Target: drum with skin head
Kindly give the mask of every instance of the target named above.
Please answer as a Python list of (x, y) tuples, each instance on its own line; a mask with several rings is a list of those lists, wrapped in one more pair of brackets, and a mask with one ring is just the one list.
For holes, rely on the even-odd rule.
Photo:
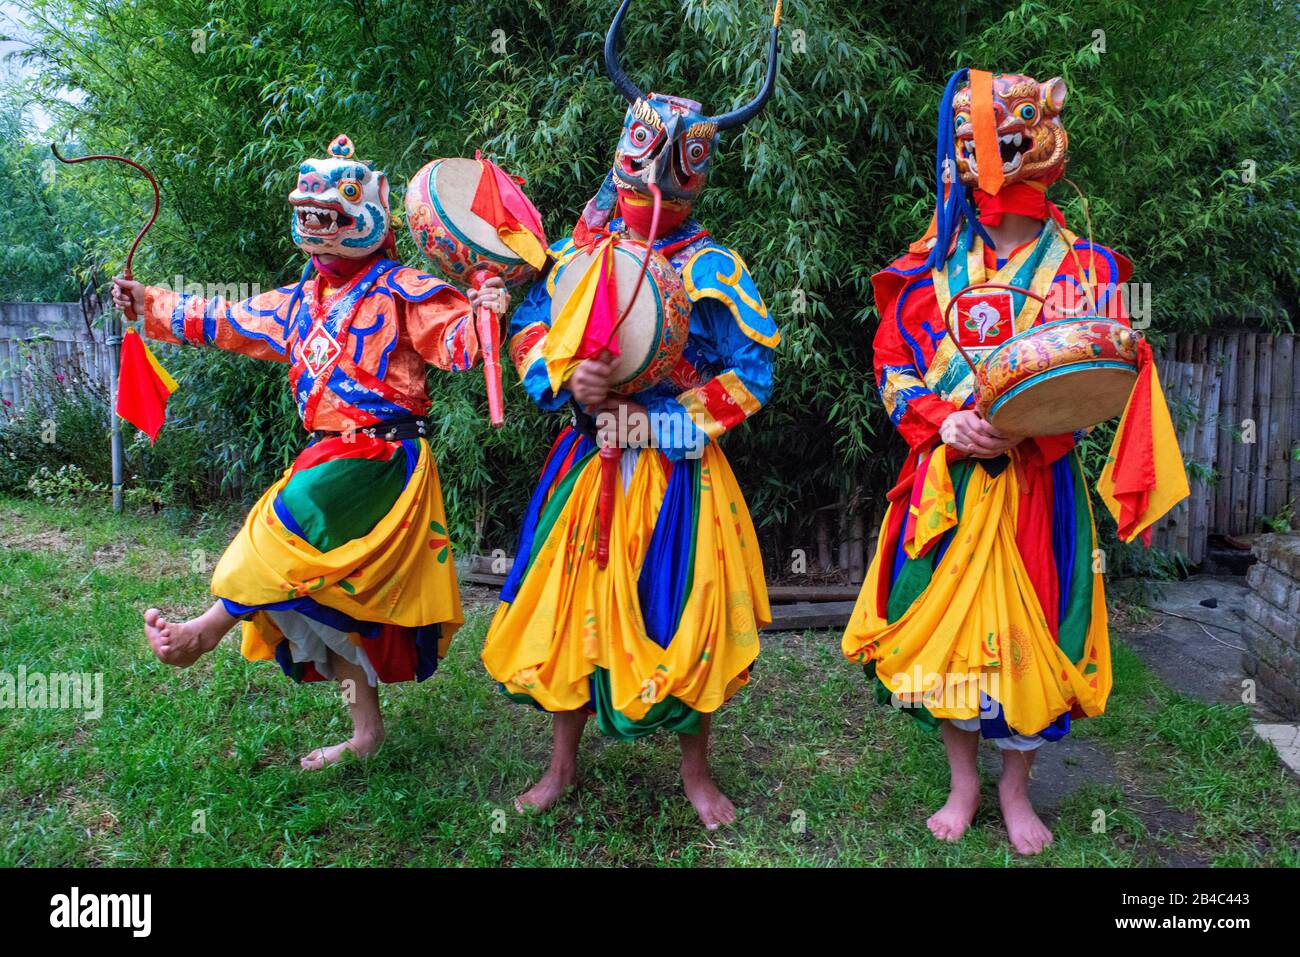
[(1138, 345), (1141, 335), (1117, 320), (1094, 317), (1085, 319), (1050, 322), (1017, 335), (993, 351), (980, 364), (981, 389), (977, 409), (996, 430), (1007, 436), (1039, 436), (1063, 434), (1091, 427), (1122, 414), (1138, 376)]
[(438, 266), (446, 278), (461, 285), (478, 285), (474, 280), (476, 273), (498, 276), (510, 287), (516, 287), (535, 279), (536, 270), (512, 251), (499, 237), (495, 228), (471, 210), (484, 168), (478, 160), (466, 158), (434, 159), (418, 171), (409, 183), (405, 196), (407, 223), (413, 237), (423, 253)]
[(1089, 428), (1120, 415), (1126, 406), (1138, 376), (1142, 336), (1124, 322), (1097, 315), (1046, 322), (1017, 334), (981, 358), (973, 357), (960, 344), (952, 325), (952, 312), (961, 296), (978, 289), (1003, 289), (1018, 293), (1046, 304), (1045, 298), (1031, 291), (997, 283), (976, 283), (953, 296), (944, 314), (948, 334), (969, 366), (975, 370), (976, 411), (1000, 433), (1009, 437), (1024, 437), (1058, 435)]
[[(533, 280), (538, 270), (519, 256), (498, 236), (497, 228), (472, 210), (482, 176), (490, 174), (480, 160), (465, 158), (434, 159), (419, 170), (409, 184), (404, 198), (408, 227), (420, 250), (456, 285), (478, 289), (491, 277), (498, 277), (510, 288)], [(473, 324), (483, 358), (490, 421), (495, 428), (503, 424), (503, 398), (499, 360), (500, 324), (489, 308), (481, 307)]]
[[(619, 394), (630, 395), (647, 388), (666, 378), (682, 356), (689, 332), (691, 306), (680, 276), (666, 258), (637, 240), (620, 238), (614, 246), (614, 271), (619, 315), (628, 314), (614, 334), (618, 353), (613, 362), (612, 386)], [(551, 317), (555, 320), (593, 261), (593, 252), (579, 252), (558, 269), (552, 294)], [(644, 280), (632, 299), (647, 252), (649, 261)]]

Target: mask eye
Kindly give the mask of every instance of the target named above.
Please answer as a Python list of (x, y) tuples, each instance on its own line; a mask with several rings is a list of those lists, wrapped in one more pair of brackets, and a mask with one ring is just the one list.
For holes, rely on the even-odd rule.
[(636, 123), (631, 127), (629, 135), (632, 143), (638, 147), (646, 147), (652, 142), (653, 136), (649, 128), (640, 123)]
[(969, 123), (970, 119), (968, 115), (964, 113), (958, 113), (955, 118), (955, 126), (959, 128)]
[(1023, 122), (1031, 122), (1036, 119), (1038, 113), (1036, 107), (1031, 104), (1023, 104), (1016, 110), (1016, 114)]
[(355, 202), (360, 199), (362, 192), (360, 184), (355, 181), (348, 180), (342, 182), (339, 187), (340, 194), (350, 202)]
[(689, 163), (694, 167), (698, 167), (709, 156), (709, 150), (707, 145), (703, 141), (695, 140), (687, 144), (685, 150), (685, 155)]

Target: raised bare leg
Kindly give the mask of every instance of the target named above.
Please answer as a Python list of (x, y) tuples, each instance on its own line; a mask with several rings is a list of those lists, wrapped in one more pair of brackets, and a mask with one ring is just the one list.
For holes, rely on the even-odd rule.
[(553, 747), (550, 766), (542, 778), (528, 790), (515, 799), (515, 808), (520, 813), (546, 810), (576, 783), (576, 766), (577, 754), (583, 731), (590, 716), (585, 710), (553, 713)]
[(202, 615), (187, 622), (177, 623), (165, 620), (158, 609), (149, 608), (144, 615), (144, 627), (146, 638), (157, 657), (165, 663), (182, 668), (190, 666), (200, 657), (217, 646), (224, 635), (239, 621), (227, 612), (222, 602), (217, 601)]
[(927, 826), (937, 839), (948, 842), (957, 842), (969, 827), (977, 810), (980, 795), (977, 763), (979, 740), (979, 731), (964, 731), (950, 721), (944, 720), (942, 724), (941, 733), (945, 744), (950, 771), (950, 790), (946, 803), (927, 820)]
[(735, 805), (719, 790), (712, 777), (708, 757), (711, 715), (703, 714), (700, 721), (700, 732), (695, 735), (679, 734), (682, 754), (681, 776), (685, 791), (706, 829), (713, 830), (736, 821)]
[(1054, 836), (1038, 816), (1031, 803), (1028, 790), (1030, 774), (1037, 750), (1021, 751), (1007, 749), (1002, 751), (1003, 771), (999, 784), (999, 798), (1010, 841), (1017, 853), (1028, 856), (1039, 854), (1052, 842)]
[(338, 744), (317, 749), (301, 758), (300, 763), (304, 770), (317, 770), (339, 762), (349, 753), (359, 758), (364, 758), (378, 751), (384, 737), (384, 730), (377, 687), (370, 685), (366, 674), (362, 668), (347, 661), (330, 651), (329, 658), (336, 680), (349, 707), (353, 724), (352, 738)]

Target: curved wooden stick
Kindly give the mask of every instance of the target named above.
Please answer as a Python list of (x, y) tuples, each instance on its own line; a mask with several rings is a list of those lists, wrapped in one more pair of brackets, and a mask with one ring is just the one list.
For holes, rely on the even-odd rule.
[[(153, 210), (148, 220), (136, 235), (124, 262), (122, 279), (133, 280), (132, 261), (136, 250), (145, 235), (155, 222), (160, 210), (160, 191), (156, 180), (150, 171), (141, 164), (126, 157), (114, 154), (95, 154), (69, 159), (60, 154), (55, 144), (51, 144), (50, 149), (55, 158), (63, 163), (71, 165), (90, 161), (109, 160), (123, 163), (132, 167), (144, 174), (151, 184), (154, 194), (154, 203)], [(133, 309), (129, 307), (124, 312), (129, 320), (134, 321), (138, 318)]]

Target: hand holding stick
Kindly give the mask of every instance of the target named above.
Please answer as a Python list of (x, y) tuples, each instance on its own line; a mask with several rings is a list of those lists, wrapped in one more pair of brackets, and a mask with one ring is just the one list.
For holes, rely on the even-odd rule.
[(502, 379), (499, 357), (501, 336), (498, 313), (491, 306), (480, 303), (481, 293), (486, 290), (501, 289), (497, 296), (504, 295), (508, 305), (509, 295), (504, 289), (504, 283), (486, 270), (478, 270), (471, 276), (472, 308), (477, 307), (473, 319), (474, 329), (479, 341), (482, 356), (486, 389), (488, 398), (490, 423), (494, 427), (499, 427), (504, 423)]

